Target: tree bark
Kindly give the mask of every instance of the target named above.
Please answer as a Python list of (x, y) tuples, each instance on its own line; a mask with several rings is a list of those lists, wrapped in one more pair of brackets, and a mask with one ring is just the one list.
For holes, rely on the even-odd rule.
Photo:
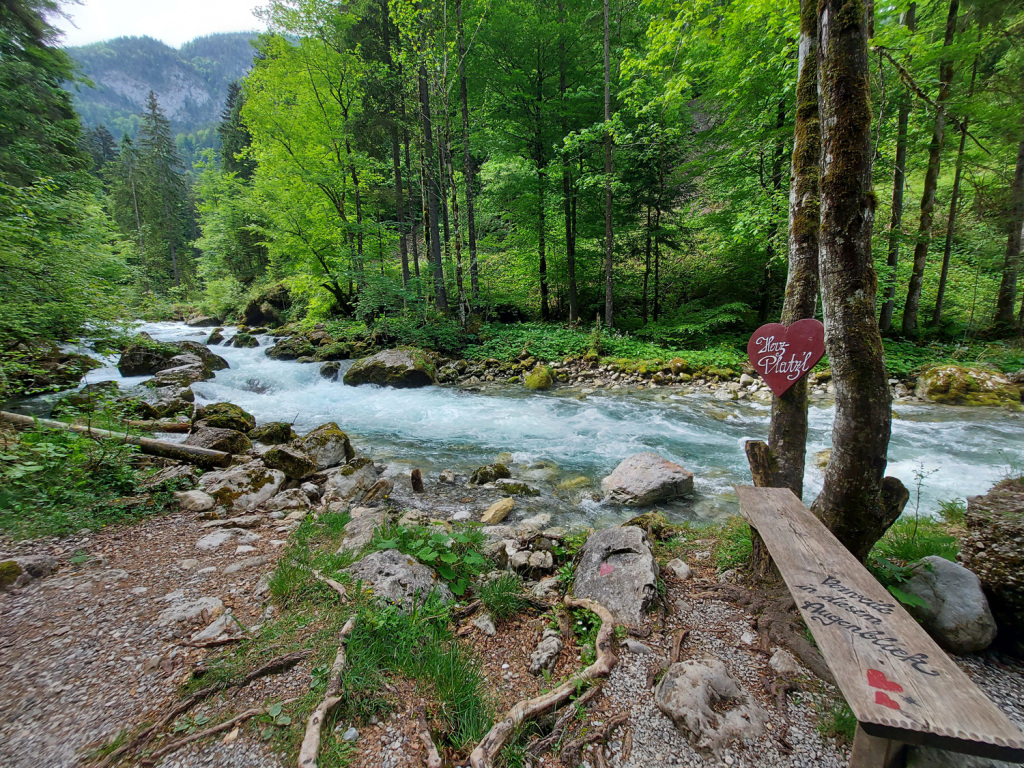
[(613, 163), (611, 130), (610, 37), (610, 0), (604, 0), (604, 111), (605, 125), (604, 152), (605, 224), (605, 322), (608, 327), (612, 327), (614, 318), (613, 307), (614, 288), (613, 283), (613, 251), (614, 241), (612, 207), (612, 183)]
[[(776, 458), (767, 444), (762, 441), (746, 441), (745, 450), (751, 471), (754, 487), (773, 487), (777, 486), (778, 464)], [(760, 582), (778, 578), (779, 574), (773, 563), (770, 553), (760, 534), (752, 527), (751, 534), (752, 549), (750, 561), (751, 573), (754, 582)], [(814, 14), (814, 3), (804, 0), (804, 4), (810, 6), (812, 18)]]
[[(771, 183), (771, 189), (773, 193), (772, 212), (772, 219), (768, 232), (766, 254), (766, 262), (763, 275), (761, 306), (759, 314), (761, 324), (767, 322), (771, 304), (772, 264), (775, 257), (775, 240), (778, 234), (777, 209), (775, 202), (775, 195), (782, 189), (783, 165), (785, 154), (785, 142), (781, 135), (777, 139), (773, 157)], [(777, 106), (776, 129), (780, 133), (785, 124), (786, 115), (784, 99), (780, 99)]]
[(648, 321), (648, 294), (652, 263), (652, 234), (651, 229), (652, 225), (651, 208), (648, 203), (646, 214), (645, 261), (642, 289), (642, 321), (643, 325), (647, 325)]
[[(790, 191), (787, 286), (781, 320), (785, 326), (815, 315), (818, 295), (820, 198), (819, 193), (821, 138), (818, 99), (818, 38), (817, 3), (813, 0), (802, 0), (794, 147), (792, 161), (792, 178)], [(807, 380), (805, 376), (780, 397), (773, 397), (769, 443), (777, 465), (774, 479), (770, 485), (790, 488), (798, 497), (802, 497), (806, 450), (807, 424)]]
[[(396, 226), (398, 234), (402, 273), (403, 288), (408, 288), (410, 277), (409, 261), (404, 220), (405, 197), (403, 187), (400, 149), (398, 133), (398, 112), (394, 88), (389, 88), (390, 134), (395, 192), (396, 216)], [(394, 76), (396, 72), (391, 50), (391, 23), (387, 1), (381, 0), (381, 23), (386, 62), (389, 72)]]
[[(929, 159), (923, 186), (920, 221), (913, 259), (913, 268), (909, 283), (902, 323), (902, 334), (913, 337), (918, 331), (918, 317), (924, 277), (924, 272), (932, 234), (937, 185), (945, 133), (945, 115), (944, 106), (949, 97), (953, 72), (952, 58), (943, 58), (940, 63), (940, 82), (931, 141), (929, 148)], [(945, 33), (944, 47), (951, 47), (955, 34), (959, 0), (950, 0)]]
[[(892, 207), (888, 238), (888, 257), (887, 264), (889, 271), (886, 281), (885, 302), (880, 313), (880, 330), (885, 334), (891, 330), (895, 303), (896, 273), (899, 259), (900, 241), (902, 237), (902, 219), (904, 200), (905, 180), (909, 117), (913, 101), (912, 94), (908, 87), (903, 93), (898, 110), (896, 151), (893, 184)], [(912, 34), (915, 30), (916, 3), (912, 2), (903, 17), (903, 23)]]
[[(955, 228), (958, 209), (963, 163), (969, 124), (969, 117), (965, 116), (960, 121), (961, 136), (955, 166), (954, 184), (951, 193), (950, 208), (943, 253), (943, 258), (935, 308), (933, 313), (932, 322), (933, 326), (938, 326), (942, 320), (943, 305), (951, 259), (952, 243), (955, 232)], [(973, 96), (978, 66), (978, 59), (975, 55), (970, 85), (968, 91), (968, 98)]]
[(820, 188), (819, 270), (828, 353), (835, 387), (835, 416), (832, 434), (832, 455), (825, 471), (824, 487), (812, 509), (856, 557), (863, 559), (884, 531), (886, 515), (881, 492), (891, 425), (891, 402), (884, 363), (881, 337), (875, 315), (876, 278), (871, 255), (871, 238), (874, 210), (871, 182), (872, 162), (870, 90), (866, 10), (861, 0), (819, 0), (818, 95), (822, 142)]
[(433, 267), (433, 276), (435, 300), (437, 308), (442, 311), (447, 311), (448, 303), (444, 278), (439, 227), (439, 193), (436, 176), (437, 172), (435, 160), (430, 107), (430, 99), (426, 67), (421, 63), (419, 73), (419, 91), (424, 139), (425, 162), (423, 164), (424, 181), (427, 189), (427, 212), (429, 236), (430, 254)]
[(466, 53), (463, 24), (462, 0), (456, 0), (456, 5), (460, 90), (464, 163), (464, 174), (469, 255), (470, 260), (471, 293), (473, 302), (478, 302), (480, 297), (474, 201), (474, 168), (470, 149), (469, 136), (468, 92), (465, 65)]
[[(573, 223), (573, 212), (572, 199), (574, 192), (569, 156), (562, 154), (563, 209), (565, 222), (566, 256), (567, 265), (569, 312), (569, 321), (574, 324), (579, 318), (579, 307), (575, 257), (575, 233)], [(566, 22), (564, 3), (559, 2), (558, 7), (560, 28), (559, 51), (559, 88), (562, 110), (561, 130), (563, 137), (569, 134), (568, 122), (566, 116), (567, 70), (566, 50), (565, 46)]]
[(997, 306), (995, 318), (996, 325), (1011, 328), (1014, 324), (1014, 309), (1019, 268), (1022, 237), (1022, 225), (1024, 225), (1024, 138), (1019, 143), (1015, 172), (1011, 190), (1011, 206), (1008, 227), (1008, 239), (1005, 253), (1002, 278), (997, 298)]

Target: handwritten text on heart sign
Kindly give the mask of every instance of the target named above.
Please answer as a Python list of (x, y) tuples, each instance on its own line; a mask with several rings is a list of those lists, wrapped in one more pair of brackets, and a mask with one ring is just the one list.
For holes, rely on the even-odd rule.
[(790, 342), (778, 340), (775, 335), (756, 337), (754, 341), (757, 348), (758, 359), (756, 368), (760, 371), (785, 375), (790, 382), (798, 380), (813, 367), (811, 351), (806, 351), (800, 356), (793, 354), (786, 360), (786, 352)]

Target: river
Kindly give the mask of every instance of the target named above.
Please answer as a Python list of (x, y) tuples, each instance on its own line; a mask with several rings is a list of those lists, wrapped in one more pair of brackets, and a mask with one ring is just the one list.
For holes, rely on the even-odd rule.
[[(513, 475), (551, 487), (583, 475), (591, 481), (582, 491), (551, 500), (559, 512), (590, 521), (621, 518), (626, 512), (592, 501), (601, 477), (632, 453), (650, 450), (684, 466), (695, 474), (696, 498), (669, 508), (674, 518), (704, 520), (735, 512), (734, 484), (751, 482), (742, 444), (748, 439), (766, 439), (770, 413), (768, 405), (747, 401), (719, 402), (704, 394), (683, 395), (664, 389), (624, 393), (598, 390), (584, 397), (574, 388), (536, 394), (516, 385), (491, 385), (478, 392), (443, 386), (401, 391), (373, 386), (351, 387), (319, 377), (319, 365), (273, 360), (264, 356), (271, 340), (261, 336), (259, 349), (212, 348), (231, 364), (211, 380), (193, 385), (197, 403), (229, 401), (252, 413), (258, 422), (291, 421), (300, 433), (332, 420), (351, 436), (357, 451), (383, 462), (399, 462), (421, 467), (427, 477), (449, 466), (464, 474), (506, 452), (511, 453)], [(913, 493), (907, 510), (914, 511), (920, 476), (920, 512), (933, 514), (939, 501), (982, 493), (1024, 462), (1024, 418), (1006, 410), (895, 404), (887, 473), (899, 477)], [(833, 412), (831, 402), (821, 401), (811, 406), (805, 498), (809, 502), (821, 487), (822, 473), (814, 455), (829, 446)], [(138, 326), (160, 341), (205, 340), (209, 330), (190, 328), (181, 323), (149, 323)], [(90, 372), (86, 383), (114, 379), (124, 388), (141, 383), (146, 377), (122, 378), (113, 365)]]

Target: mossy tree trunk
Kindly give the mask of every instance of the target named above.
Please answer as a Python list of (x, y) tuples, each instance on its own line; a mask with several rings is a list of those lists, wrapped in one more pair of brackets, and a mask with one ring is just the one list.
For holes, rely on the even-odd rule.
[[(902, 235), (902, 219), (904, 199), (909, 118), (913, 100), (913, 95), (907, 87), (902, 95), (898, 109), (896, 149), (894, 166), (892, 205), (888, 236), (888, 256), (887, 263), (889, 273), (886, 279), (885, 302), (881, 310), (879, 323), (882, 334), (891, 331), (895, 302), (896, 276)], [(911, 2), (901, 21), (912, 34), (915, 30), (916, 10), (916, 3)]]
[[(789, 268), (781, 322), (786, 325), (814, 316), (819, 288), (818, 267), (820, 201), (819, 192), (821, 141), (818, 101), (818, 37), (816, 0), (802, 0), (795, 134), (790, 195), (788, 255)], [(803, 378), (782, 396), (773, 398), (769, 443), (776, 462), (775, 480), (772, 485), (787, 487), (801, 498), (805, 462), (807, 427), (807, 379)]]
[[(940, 82), (931, 141), (929, 147), (929, 160), (923, 185), (920, 222), (914, 252), (912, 273), (910, 278), (902, 322), (902, 334), (913, 337), (918, 331), (918, 319), (926, 262), (932, 235), (937, 185), (940, 170), (942, 150), (945, 136), (945, 118), (944, 105), (948, 102), (953, 74), (953, 60), (947, 53), (940, 63)], [(951, 0), (947, 17), (944, 44), (945, 49), (951, 46), (955, 35), (960, 0)]]
[(470, 149), (469, 134), (468, 92), (465, 66), (466, 54), (466, 47), (463, 26), (462, 0), (456, 0), (457, 34), (458, 42), (460, 93), (462, 128), (464, 175), (469, 256), (470, 262), (471, 292), (473, 302), (478, 302), (480, 298), (478, 257), (476, 235), (474, 196), (474, 167)]
[(430, 257), (432, 264), (436, 307), (442, 311), (447, 310), (447, 296), (444, 278), (439, 227), (439, 190), (437, 180), (438, 171), (435, 162), (430, 106), (430, 99), (426, 67), (421, 64), (419, 72), (419, 91), (425, 155), (423, 165), (424, 183), (427, 195), (427, 221), (429, 241)]
[[(569, 321), (574, 324), (579, 318), (579, 307), (575, 257), (576, 241), (573, 204), (574, 188), (570, 158), (563, 152), (562, 161), (563, 203), (566, 246), (566, 262), (568, 285)], [(562, 136), (569, 136), (567, 116), (567, 66), (565, 37), (566, 33), (566, 17), (564, 3), (558, 2), (560, 31), (559, 46), (559, 89), (562, 113)]]
[(614, 170), (612, 149), (611, 120), (610, 9), (610, 0), (604, 0), (603, 6), (604, 12), (604, 109), (605, 125), (604, 148), (605, 234), (605, 324), (612, 328), (614, 319), (613, 308), (613, 251), (614, 243), (612, 205), (612, 175)]
[(875, 307), (877, 282), (870, 249), (875, 204), (871, 186), (872, 175), (871, 114), (866, 6), (862, 0), (818, 0), (818, 88), (821, 143), (819, 266), (827, 351), (831, 364), (836, 400), (831, 457), (825, 471), (824, 486), (812, 509), (851, 552), (862, 560), (890, 523), (882, 497), (882, 483), (891, 428), (891, 404)]
[[(1015, 173), (1011, 189), (1011, 206), (1008, 224), (1008, 238), (1005, 253), (1002, 278), (998, 294), (995, 321), (998, 326), (1008, 327), (1014, 325), (1014, 308), (1019, 267), (1022, 236), (1022, 226), (1024, 226), (1024, 137), (1019, 144)], [(1024, 315), (1024, 305), (1021, 313)]]

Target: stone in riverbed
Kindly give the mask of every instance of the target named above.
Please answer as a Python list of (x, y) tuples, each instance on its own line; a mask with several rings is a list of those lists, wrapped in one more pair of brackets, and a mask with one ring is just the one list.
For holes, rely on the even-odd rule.
[(339, 377), (340, 365), (338, 362), (325, 362), (320, 368), (319, 372), (321, 377), (330, 381), (337, 381)]
[(693, 475), (681, 466), (668, 461), (654, 453), (646, 452), (633, 455), (621, 462), (611, 474), (603, 479), (601, 485), (609, 500), (628, 506), (644, 506), (653, 504), (659, 501), (672, 499), (694, 492)]
[(378, 477), (374, 464), (370, 462), (362, 466), (351, 464), (341, 467), (335, 467), (323, 473), (324, 498), (342, 499), (360, 501), (367, 492), (378, 483)]
[(213, 378), (214, 374), (206, 367), (198, 356), (191, 354), (182, 354), (176, 356), (169, 361), (173, 366), (159, 371), (151, 380), (145, 383), (147, 387), (157, 388), (170, 387), (187, 387), (192, 384)]
[(427, 353), (421, 350), (412, 348), (399, 348), (384, 351), (354, 363), (344, 376), (344, 384), (352, 386), (371, 384), (396, 388), (413, 388), (429, 386), (437, 383), (436, 371)]
[(315, 349), (309, 341), (302, 337), (283, 338), (272, 347), (267, 350), (265, 354), (272, 359), (287, 360), (296, 360), (303, 357), (312, 357), (315, 353)]
[(197, 408), (193, 420), (200, 426), (212, 427), (233, 430), (241, 432), (248, 432), (255, 427), (255, 418), (239, 406), (225, 402), (219, 402)]
[(255, 348), (260, 346), (258, 340), (249, 333), (239, 332), (234, 336), (230, 342), (230, 346), (237, 348)]
[(228, 362), (222, 357), (216, 354), (205, 345), (191, 340), (182, 340), (184, 341), (173, 342), (172, 346), (176, 347), (184, 353), (192, 354), (200, 358), (206, 368), (213, 372), (230, 368)]
[(943, 365), (930, 368), (921, 373), (916, 384), (915, 395), (922, 399), (947, 405), (976, 406), (1001, 406), (1018, 411), (1022, 409), (1020, 386), (1010, 381), (1008, 377), (996, 371), (982, 368), (968, 368), (952, 365)]
[(192, 433), (187, 437), (184, 444), (192, 446), (234, 454), (242, 454), (251, 449), (251, 443), (244, 433), (235, 430), (201, 426), (193, 429)]
[(395, 549), (373, 552), (351, 566), (348, 571), (354, 580), (358, 580), (369, 586), (377, 597), (396, 603), (407, 609), (421, 605), (432, 592), (445, 602), (451, 602), (454, 598), (448, 587), (441, 582), (433, 570)]
[(549, 367), (542, 365), (537, 365), (530, 373), (525, 375), (524, 380), (524, 384), (528, 389), (538, 391), (544, 391), (550, 389), (554, 383), (554, 375)]
[(506, 479), (511, 477), (511, 473), (506, 465), (502, 463), (496, 463), (491, 465), (487, 465), (477, 468), (472, 474), (470, 478), (469, 483), (473, 485), (481, 485), (493, 482), (499, 479)]
[(573, 593), (576, 597), (592, 599), (603, 605), (610, 611), (617, 622), (639, 626), (642, 622), (645, 609), (656, 594), (658, 568), (643, 530), (634, 526), (600, 530), (590, 535), (582, 550), (573, 585)]
[(504, 498), (491, 505), (483, 514), (481, 518), (481, 523), (488, 525), (495, 525), (503, 521), (513, 509), (515, 504), (514, 499), (510, 498)]
[(293, 447), (285, 445), (272, 448), (263, 453), (262, 458), (264, 464), (269, 468), (283, 471), (288, 478), (294, 480), (301, 480), (315, 473), (318, 468), (315, 462), (299, 450)]
[(300, 444), (303, 452), (316, 463), (317, 469), (322, 470), (337, 466), (350, 461), (356, 456), (348, 437), (335, 423), (331, 422), (316, 428), (303, 437)]
[(285, 483), (286, 477), (283, 472), (267, 468), (262, 462), (257, 460), (223, 470), (205, 473), (200, 480), (200, 486), (220, 503), (237, 511), (250, 511), (260, 504), (276, 495)]
[(152, 375), (163, 369), (168, 367), (168, 361), (179, 354), (179, 350), (171, 345), (161, 344), (150, 341), (142, 344), (131, 344), (125, 348), (117, 364), (118, 371), (124, 376), (135, 376)]
[(192, 315), (185, 322), (189, 327), (204, 328), (208, 327), (211, 328), (219, 326), (220, 322), (218, 318), (206, 315)]
[(923, 600), (926, 606), (908, 606), (908, 610), (918, 619), (933, 638), (947, 650), (957, 654), (974, 653), (986, 649), (995, 639), (997, 628), (978, 576), (962, 566), (937, 556), (924, 557), (915, 569), (915, 575), (899, 586), (902, 590)]
[(279, 445), (288, 443), (298, 438), (291, 425), (284, 422), (271, 422), (260, 426), (250, 431), (249, 436), (252, 441), (261, 443), (265, 445)]

